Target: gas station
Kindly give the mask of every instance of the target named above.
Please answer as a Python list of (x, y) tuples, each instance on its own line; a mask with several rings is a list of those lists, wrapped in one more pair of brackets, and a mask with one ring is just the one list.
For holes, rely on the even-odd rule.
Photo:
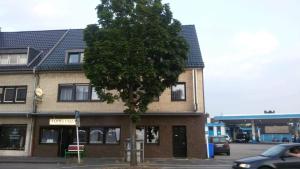
[(259, 114), (253, 115), (249, 114), (245, 115), (240, 114), (234, 115), (224, 115), (212, 117), (215, 122), (225, 123), (226, 132), (232, 139), (234, 141), (238, 141), (240, 135), (245, 135), (249, 138), (249, 142), (255, 143), (258, 142), (299, 142), (299, 133), (300, 113), (290, 114), (276, 114), (272, 111), (268, 112), (263, 113), (265, 114)]

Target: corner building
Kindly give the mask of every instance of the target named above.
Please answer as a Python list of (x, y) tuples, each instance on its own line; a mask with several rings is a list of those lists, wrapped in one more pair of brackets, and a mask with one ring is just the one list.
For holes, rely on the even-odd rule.
[[(41, 56), (32, 74), (32, 78), (35, 85), (31, 91), (32, 103), (37, 110), (29, 112), (32, 128), (32, 142), (30, 155), (35, 156), (45, 156), (50, 157), (63, 156), (64, 152), (68, 145), (76, 143), (75, 127), (67, 125), (50, 125), (50, 121), (54, 119), (67, 119), (74, 118), (74, 110), (80, 111), (81, 126), (79, 131), (80, 139), (80, 144), (84, 144), (87, 157), (116, 157), (120, 158), (124, 156), (124, 145), (126, 140), (129, 136), (129, 117), (123, 113), (124, 105), (122, 102), (116, 102), (112, 104), (107, 104), (100, 101), (95, 91), (83, 73), (81, 65), (83, 60), (85, 44), (83, 40), (83, 30), (77, 29), (70, 29), (70, 30), (36, 31), (30, 32), (33, 34), (38, 34), (42, 32), (47, 32), (50, 36), (44, 38), (43, 43), (55, 37), (50, 34), (60, 31), (62, 33), (45, 55)], [(192, 25), (183, 25), (181, 34), (187, 41), (189, 45), (189, 49), (188, 58), (186, 64), (186, 71), (180, 75), (179, 80), (177, 84), (167, 89), (163, 93), (155, 102), (151, 103), (147, 112), (143, 114), (141, 120), (137, 125), (137, 138), (144, 140), (144, 152), (145, 158), (169, 158), (173, 157), (202, 158), (206, 158), (206, 147), (204, 133), (204, 126), (205, 122), (204, 111), (203, 70), (204, 66), (197, 38), (195, 27)], [(42, 96), (37, 97), (33, 91), (37, 88), (42, 89)]]

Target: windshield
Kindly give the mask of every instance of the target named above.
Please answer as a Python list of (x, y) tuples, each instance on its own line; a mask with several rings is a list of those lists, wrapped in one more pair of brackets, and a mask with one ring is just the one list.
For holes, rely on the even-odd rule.
[(272, 147), (266, 151), (261, 154), (263, 156), (271, 157), (279, 155), (281, 153), (285, 150), (285, 147), (280, 145), (278, 145), (273, 147)]

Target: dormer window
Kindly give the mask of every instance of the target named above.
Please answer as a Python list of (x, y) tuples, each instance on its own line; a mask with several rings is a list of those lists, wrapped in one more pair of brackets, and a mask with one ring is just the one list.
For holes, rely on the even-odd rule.
[(0, 54), (0, 65), (26, 65), (28, 61), (28, 57), (27, 54)]
[(79, 64), (83, 63), (84, 55), (84, 54), (83, 50), (70, 50), (66, 52), (66, 64)]

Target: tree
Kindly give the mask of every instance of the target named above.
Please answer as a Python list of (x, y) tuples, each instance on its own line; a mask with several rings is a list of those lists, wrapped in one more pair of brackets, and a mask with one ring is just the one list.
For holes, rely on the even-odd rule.
[(181, 26), (180, 22), (173, 18), (168, 4), (162, 4), (160, 0), (102, 0), (97, 7), (98, 20), (99, 24), (88, 25), (84, 31), (84, 39), (86, 43), (85, 55), (83, 68), (86, 75), (102, 100), (112, 104), (116, 100), (120, 99), (124, 102), (126, 109), (123, 111), (128, 114), (130, 118), (130, 134), (132, 151), (131, 152), (131, 165), (136, 165), (135, 140), (135, 134), (136, 124), (140, 119), (141, 114), (147, 111), (147, 106), (167, 88), (176, 83), (180, 74), (184, 71), (188, 48), (187, 44), (184, 39), (180, 36)]

